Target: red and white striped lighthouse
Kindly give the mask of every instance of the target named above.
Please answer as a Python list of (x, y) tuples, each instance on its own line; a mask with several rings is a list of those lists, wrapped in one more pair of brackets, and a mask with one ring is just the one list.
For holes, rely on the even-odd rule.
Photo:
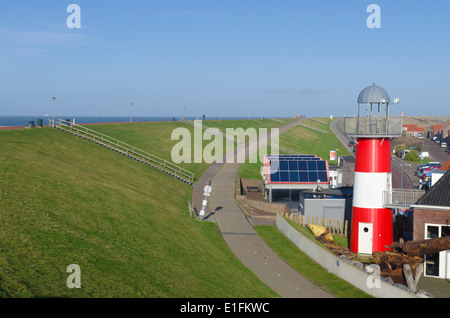
[(351, 229), (351, 250), (357, 253), (366, 253), (370, 254), (376, 251), (385, 251), (384, 245), (389, 246), (393, 240), (393, 219), (392, 210), (383, 208), (383, 191), (391, 191), (391, 168), (390, 145), (390, 139), (374, 138), (357, 138), (354, 185), (352, 218)]
[[(373, 84), (362, 91), (358, 99), (358, 118), (346, 118), (345, 126), (347, 134), (357, 140), (354, 183), (350, 249), (355, 253), (370, 254), (376, 251), (384, 251), (393, 241), (393, 217), (392, 210), (383, 207), (383, 193), (392, 190), (391, 161), (391, 155), (390, 142), (391, 138), (401, 136), (402, 128), (401, 118), (389, 118), (389, 96), (385, 90)], [(361, 104), (367, 104), (367, 115), (361, 118)], [(380, 107), (386, 104), (386, 114), (382, 117)], [(378, 110), (373, 108), (378, 105)]]

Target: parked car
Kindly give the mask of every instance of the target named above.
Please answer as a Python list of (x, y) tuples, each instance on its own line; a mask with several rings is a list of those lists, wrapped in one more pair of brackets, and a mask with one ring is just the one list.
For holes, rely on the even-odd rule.
[(441, 145), (442, 148), (446, 148), (447, 147), (447, 143), (446, 142), (442, 142)]
[(446, 152), (450, 154), (450, 147), (447, 147), (446, 150)]
[(424, 179), (427, 175), (430, 175), (432, 171), (437, 170), (441, 167), (433, 166), (428, 168), (427, 168), (422, 171), (419, 176), (420, 179)]
[(422, 160), (426, 158), (429, 158), (429, 153), (427, 152), (420, 152), (419, 155), (420, 159)]
[(423, 175), (422, 174), (427, 172), (429, 171), (436, 170), (440, 169), (441, 165), (440, 164), (438, 165), (428, 166), (420, 169), (419, 171), (419, 175)]
[(352, 140), (348, 143), (349, 148), (350, 147), (354, 147), (352, 146), (356, 145), (356, 141)]
[(431, 167), (432, 166), (436, 166), (441, 167), (441, 164), (438, 162), (429, 162), (418, 166), (418, 170), (420, 171), (425, 168)]

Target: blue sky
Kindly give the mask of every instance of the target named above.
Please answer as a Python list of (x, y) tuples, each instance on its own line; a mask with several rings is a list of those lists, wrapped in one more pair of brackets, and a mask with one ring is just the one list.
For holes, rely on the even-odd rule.
[[(291, 116), (297, 114), (312, 116), (341, 116), (353, 114), (357, 109), (356, 99), (360, 91), (374, 82), (387, 90), (389, 94), (400, 98), (400, 104), (392, 106), (392, 114), (450, 116), (450, 104), (448, 96), (450, 80), (450, 0), (419, 1), (301, 0), (141, 0), (117, 1), (95, 0), (2, 1), (0, 8), (0, 115), (43, 115), (52, 113), (51, 97), (56, 96), (56, 115), (93, 116), (127, 116), (133, 101), (133, 116), (183, 116), (185, 106), (188, 116), (219, 116), (222, 108), (222, 116)], [(81, 7), (81, 29), (68, 29), (66, 7), (73, 2)], [(381, 29), (369, 29), (365, 22), (370, 15), (365, 9), (373, 2), (381, 7)]]

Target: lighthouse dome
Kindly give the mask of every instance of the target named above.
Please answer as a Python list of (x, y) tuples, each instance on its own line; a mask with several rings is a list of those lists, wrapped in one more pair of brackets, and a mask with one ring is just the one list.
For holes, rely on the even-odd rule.
[(359, 93), (358, 102), (359, 104), (370, 103), (390, 103), (390, 98), (387, 92), (382, 88), (373, 84), (370, 86), (362, 90), (360, 94)]

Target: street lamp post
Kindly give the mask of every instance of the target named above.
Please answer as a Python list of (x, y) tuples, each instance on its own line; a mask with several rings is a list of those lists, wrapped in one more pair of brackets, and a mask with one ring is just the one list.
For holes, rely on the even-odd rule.
[(130, 103), (130, 123), (132, 123), (132, 109), (133, 103)]
[(401, 170), (401, 180), (400, 178), (401, 184), (401, 190), (403, 190), (403, 163), (400, 164)]
[(54, 120), (55, 120), (54, 116), (55, 110), (55, 103), (56, 97), (52, 97), (53, 105), (53, 109), (52, 124), (53, 129), (55, 127), (55, 123)]

